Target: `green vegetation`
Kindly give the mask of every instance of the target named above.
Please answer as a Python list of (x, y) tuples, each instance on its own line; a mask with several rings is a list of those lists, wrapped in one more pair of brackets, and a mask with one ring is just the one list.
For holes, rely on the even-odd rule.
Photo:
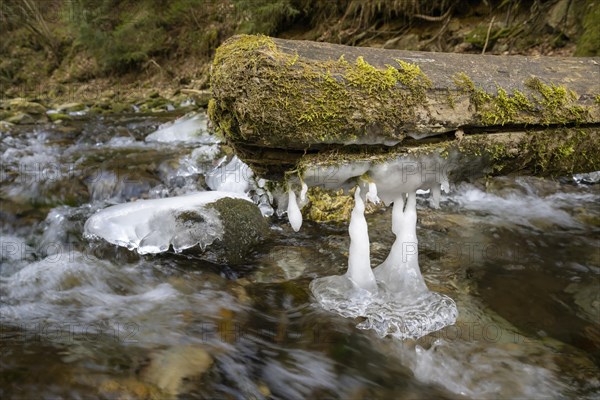
[(597, 0), (593, 1), (588, 1), (584, 8), (585, 15), (583, 22), (583, 31), (577, 42), (577, 47), (575, 55), (580, 56), (600, 56), (600, 1)]
[(241, 23), (236, 32), (247, 34), (263, 34), (270, 35), (276, 33), (283, 23), (290, 21), (301, 12), (288, 0), (232, 0), (240, 17)]
[(454, 82), (457, 88), (465, 93), (469, 94), (471, 103), (475, 108), (483, 125), (494, 125), (499, 123), (503, 125), (508, 123), (519, 124), (525, 124), (536, 121), (541, 121), (547, 125), (557, 124), (578, 123), (586, 122), (589, 115), (589, 108), (574, 104), (578, 97), (573, 91), (569, 91), (565, 87), (553, 84), (546, 84), (537, 78), (532, 78), (523, 83), (531, 91), (528, 95), (518, 90), (514, 90), (511, 96), (502, 87), (497, 87), (497, 94), (491, 94), (479, 87), (476, 87), (472, 80), (464, 73), (459, 73), (454, 78)]
[[(242, 35), (227, 41), (217, 51), (214, 61), (212, 80), (213, 87), (219, 88), (209, 112), (211, 118), (228, 138), (242, 140), (252, 139), (255, 143), (303, 146), (310, 144), (354, 139), (357, 132), (367, 126), (382, 136), (398, 140), (404, 135), (396, 129), (413, 116), (417, 108), (427, 108), (427, 100), (424, 90), (432, 84), (418, 66), (399, 60), (397, 69), (390, 65), (380, 68), (371, 65), (362, 57), (358, 57), (353, 64), (342, 57), (336, 61), (318, 62), (305, 59), (279, 51), (274, 41), (266, 36), (254, 36)], [(261, 137), (260, 132), (275, 132), (279, 134)], [(240, 80), (244, 80), (244, 91), (240, 92)], [(348, 115), (354, 115), (352, 123), (348, 124)], [(245, 123), (241, 125), (237, 122), (243, 118)], [(269, 56), (262, 56), (262, 48)], [(278, 111), (265, 113), (265, 109)]]
[[(107, 77), (128, 81), (193, 85), (199, 88), (208, 87), (209, 63), (217, 48), (224, 40), (237, 33), (254, 33), (356, 45), (383, 45), (388, 41), (395, 41), (405, 34), (415, 36), (415, 46), (421, 50), (454, 51), (456, 44), (475, 39), (466, 52), (474, 51), (480, 46), (491, 17), (496, 16), (496, 25), (492, 26), (488, 52), (499, 52), (498, 46), (513, 52), (522, 52), (548, 39), (549, 32), (541, 33), (547, 15), (555, 2), (493, 0), (488, 2), (460, 0), (456, 2), (445, 0), (406, 1), (388, 0), (367, 1), (359, 0), (327, 1), (305, 0), (99, 0), (2, 0), (0, 10), (2, 37), (0, 44), (0, 93), (19, 98), (15, 90), (39, 91), (38, 87), (48, 87), (48, 94), (53, 97), (67, 91), (62, 85), (77, 82), (101, 81), (108, 89), (115, 84), (103, 79)], [(564, 34), (553, 31), (551, 48), (578, 41), (577, 55), (598, 54), (598, 9), (596, 1), (574, 0), (567, 11), (576, 13), (574, 31)], [(451, 20), (466, 24), (466, 28), (448, 35), (447, 24)], [(565, 21), (573, 18), (570, 14), (562, 17)]]
[(326, 190), (319, 187), (311, 187), (308, 191), (307, 195), (309, 203), (303, 210), (304, 217), (312, 221), (323, 222), (327, 221), (338, 222), (349, 220), (354, 204), (353, 196), (344, 193), (344, 189), (339, 189), (338, 191)]

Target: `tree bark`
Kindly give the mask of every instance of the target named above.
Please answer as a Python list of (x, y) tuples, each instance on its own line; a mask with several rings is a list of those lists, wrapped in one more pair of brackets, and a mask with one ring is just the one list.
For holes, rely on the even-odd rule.
[(263, 36), (237, 36), (228, 40), (217, 50), (212, 71), (212, 99), (209, 104), (209, 113), (212, 121), (244, 160), (262, 174), (276, 175), (294, 167), (305, 155), (328, 152), (329, 156), (342, 158), (346, 154), (387, 154), (391, 157), (418, 148), (446, 152), (449, 147), (466, 155), (487, 154), (495, 173), (507, 173), (520, 170), (539, 175), (556, 175), (600, 169), (600, 58), (574, 58), (477, 55), (421, 52), (352, 47), (323, 43), (277, 39)]

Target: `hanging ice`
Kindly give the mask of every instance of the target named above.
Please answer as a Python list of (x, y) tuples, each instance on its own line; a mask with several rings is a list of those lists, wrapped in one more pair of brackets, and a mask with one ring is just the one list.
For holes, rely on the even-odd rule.
[(290, 188), (288, 191), (288, 206), (287, 211), (289, 222), (293, 229), (297, 232), (301, 228), (302, 222), (302, 215), (296, 200), (296, 196), (293, 190)]
[(351, 215), (351, 219), (349, 228), (350, 244), (348, 264), (348, 269), (346, 276), (355, 286), (373, 293), (377, 293), (377, 286), (373, 272), (370, 265), (370, 246), (367, 223), (364, 215), (365, 207), (360, 194), (360, 188), (357, 188), (354, 196), (355, 200), (355, 204)]
[(176, 252), (198, 245), (203, 248), (211, 244), (217, 239), (222, 239), (224, 231), (219, 214), (216, 210), (205, 206), (224, 198), (237, 198), (251, 201), (244, 195), (227, 192), (208, 191), (170, 198), (147, 200), (140, 200), (108, 207), (91, 216), (86, 222), (84, 228), (84, 236), (88, 238), (101, 238), (113, 244), (137, 250), (141, 254), (166, 252), (171, 245)]
[[(418, 244), (416, 232), (416, 190), (431, 189), (434, 207), (439, 201), (440, 187), (447, 187), (446, 175), (439, 172), (438, 160), (432, 160), (429, 166), (424, 162), (418, 162), (408, 159), (400, 159), (395, 162), (376, 164), (367, 168), (369, 179), (369, 192), (365, 197), (371, 201), (380, 198), (386, 205), (393, 203), (392, 218), (392, 229), (396, 239), (386, 260), (374, 270), (370, 268), (368, 232), (364, 212), (364, 206), (358, 186), (355, 195), (355, 204), (350, 223), (350, 246), (348, 272), (344, 275), (319, 278), (310, 283), (310, 288), (316, 299), (323, 308), (351, 318), (364, 318), (358, 327), (362, 329), (373, 329), (381, 338), (390, 335), (400, 339), (418, 338), (454, 323), (459, 315), (454, 301), (447, 296), (429, 291), (422, 277), (418, 262)], [(347, 168), (345, 175), (357, 168)]]

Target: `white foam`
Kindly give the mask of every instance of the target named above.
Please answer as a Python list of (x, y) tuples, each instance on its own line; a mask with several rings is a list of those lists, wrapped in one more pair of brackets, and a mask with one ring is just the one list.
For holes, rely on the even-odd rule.
[[(514, 398), (541, 399), (562, 398), (560, 391), (565, 388), (550, 369), (527, 363), (528, 357), (523, 353), (522, 345), (511, 351), (496, 344), (487, 342), (483, 345), (458, 341), (447, 342), (438, 338), (431, 348), (427, 349), (417, 346), (409, 364), (417, 379), (428, 384), (437, 384), (454, 393), (471, 398), (483, 399)], [(555, 367), (549, 358), (547, 368)]]
[(262, 377), (277, 397), (294, 400), (299, 400), (309, 398), (314, 398), (313, 390), (319, 389), (340, 390), (336, 386), (337, 377), (334, 367), (330, 361), (318, 353), (301, 350), (290, 350), (285, 353), (289, 361), (284, 363), (283, 361), (271, 360), (267, 363), (262, 373)]
[[(91, 216), (86, 222), (84, 228), (84, 236), (88, 238), (102, 238), (110, 243), (125, 247), (131, 250), (135, 249), (141, 254), (166, 252), (171, 245), (176, 252), (198, 245), (203, 248), (211, 244), (214, 240), (222, 238), (223, 230), (218, 211), (204, 207), (222, 198), (236, 198), (251, 201), (246, 196), (237, 193), (208, 191), (170, 198), (146, 200), (141, 200), (112, 206), (102, 210)], [(191, 223), (185, 218), (179, 218), (184, 212), (191, 212), (200, 216), (197, 221)]]
[(0, 304), (0, 323), (19, 326), (39, 332), (40, 327), (47, 326), (61, 332), (49, 332), (45, 339), (60, 341), (69, 340), (70, 344), (74, 337), (60, 333), (64, 330), (77, 338), (92, 339), (98, 334), (113, 335), (124, 343), (140, 341), (146, 345), (154, 343), (173, 344), (180, 342), (184, 322), (179, 316), (191, 310), (199, 316), (209, 319), (223, 308), (236, 310), (238, 306), (235, 299), (224, 291), (211, 289), (212, 282), (193, 281), (202, 286), (191, 292), (178, 290), (177, 279), (165, 283), (166, 276), (152, 273), (152, 267), (145, 260), (136, 265), (120, 265), (97, 258), (90, 254), (73, 251), (49, 256), (39, 261), (28, 264), (16, 272), (0, 277), (0, 292), (3, 300)]
[(543, 221), (544, 224), (553, 224), (566, 227), (577, 227), (582, 224), (563, 209), (571, 209), (574, 202), (581, 203), (582, 201), (593, 203), (597, 201), (597, 196), (592, 193), (558, 193), (545, 196), (541, 196), (533, 192), (525, 194), (519, 191), (511, 191), (500, 195), (484, 191), (470, 184), (463, 184), (451, 199), (457, 203), (466, 210), (485, 212), (491, 223), (502, 225), (507, 223), (530, 227), (536, 227), (536, 222)]

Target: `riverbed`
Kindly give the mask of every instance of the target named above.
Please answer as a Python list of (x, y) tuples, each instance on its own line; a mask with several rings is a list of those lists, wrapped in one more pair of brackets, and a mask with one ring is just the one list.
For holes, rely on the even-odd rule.
[[(417, 230), (421, 271), (429, 288), (453, 298), (460, 312), (456, 324), (417, 340), (401, 341), (356, 328), (357, 322), (320, 309), (308, 286), (314, 278), (346, 272), (349, 241), (347, 224), (307, 222), (295, 233), (284, 216), (268, 216), (272, 235), (240, 265), (220, 265), (204, 260), (198, 252), (140, 255), (126, 249), (84, 239), (83, 226), (88, 217), (107, 206), (134, 200), (169, 197), (208, 189), (205, 177), (229, 151), (212, 133), (194, 141), (145, 141), (159, 126), (180, 116), (176, 113), (80, 116), (62, 125), (19, 126), (0, 135), (2, 245), (0, 279), (0, 397), (5, 398), (217, 398), (329, 399), (598, 398), (600, 391), (600, 185), (593, 177), (549, 179), (518, 176), (452, 184), (450, 193), (442, 195), (440, 209), (431, 209), (426, 195), (419, 198)], [(389, 208), (367, 214), (373, 266), (383, 262), (393, 242)]]

